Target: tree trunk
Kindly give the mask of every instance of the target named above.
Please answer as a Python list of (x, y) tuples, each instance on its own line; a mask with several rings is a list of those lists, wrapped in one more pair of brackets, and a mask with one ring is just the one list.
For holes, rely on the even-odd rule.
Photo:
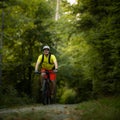
[(55, 18), (56, 22), (58, 20), (60, 16), (59, 17), (59, 12), (60, 4), (60, 0), (55, 1), (57, 2), (56, 5), (56, 6)]

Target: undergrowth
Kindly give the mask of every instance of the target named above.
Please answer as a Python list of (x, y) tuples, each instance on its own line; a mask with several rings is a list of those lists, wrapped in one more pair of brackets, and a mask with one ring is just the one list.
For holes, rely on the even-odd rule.
[(120, 118), (120, 97), (106, 97), (108, 98), (104, 98), (97, 100), (90, 101), (88, 102), (84, 102), (80, 104), (79, 103), (78, 109), (82, 110), (83, 112), (82, 117), (81, 115), (81, 120), (119, 120)]

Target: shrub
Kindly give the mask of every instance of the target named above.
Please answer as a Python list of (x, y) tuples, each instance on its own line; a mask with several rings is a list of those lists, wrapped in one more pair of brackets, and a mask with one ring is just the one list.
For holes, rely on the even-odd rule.
[(76, 99), (76, 94), (74, 90), (72, 89), (65, 89), (63, 93), (63, 94), (60, 99), (60, 103), (64, 103), (69, 104), (75, 103)]
[(27, 95), (23, 93), (22, 96), (19, 96), (17, 91), (14, 87), (9, 85), (9, 86), (4, 87), (4, 86), (0, 88), (0, 96), (1, 100), (0, 98), (0, 104), (1, 108), (15, 105), (20, 105), (27, 104), (31, 102), (32, 102), (32, 98), (31, 100)]

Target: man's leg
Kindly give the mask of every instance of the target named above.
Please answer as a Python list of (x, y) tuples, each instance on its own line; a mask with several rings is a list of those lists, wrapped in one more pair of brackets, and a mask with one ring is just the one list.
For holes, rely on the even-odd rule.
[(56, 84), (56, 80), (51, 80), (51, 94), (54, 95), (55, 93)]
[(51, 83), (51, 94), (54, 95), (55, 94), (56, 82), (56, 73), (55, 73), (52, 71), (50, 71), (50, 75), (49, 73), (50, 77)]
[(46, 76), (45, 70), (41, 70), (41, 89), (42, 91), (44, 87), (43, 83), (44, 85), (43, 81), (44, 83), (45, 74)]

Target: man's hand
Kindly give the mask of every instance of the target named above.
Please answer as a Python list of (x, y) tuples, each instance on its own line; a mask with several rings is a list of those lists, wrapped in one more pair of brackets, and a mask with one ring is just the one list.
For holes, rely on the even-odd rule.
[(54, 69), (53, 72), (55, 72), (55, 73), (59, 71), (56, 69)]
[(35, 74), (39, 74), (39, 71), (35, 70), (34, 74), (35, 72)]

